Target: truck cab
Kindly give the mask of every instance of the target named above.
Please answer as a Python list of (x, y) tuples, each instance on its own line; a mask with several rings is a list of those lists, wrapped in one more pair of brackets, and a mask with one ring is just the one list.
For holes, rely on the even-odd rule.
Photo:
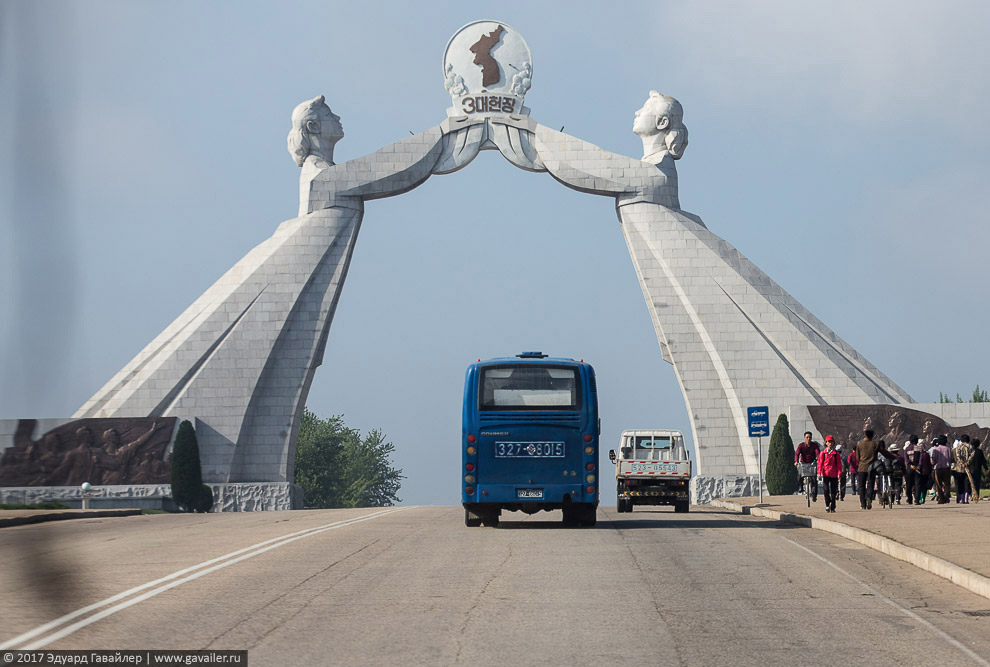
[(617, 511), (621, 513), (631, 512), (634, 505), (673, 505), (676, 513), (688, 512), (690, 505), (690, 482), (692, 466), (683, 436), (679, 431), (663, 429), (624, 430), (621, 435), (618, 453), (614, 450), (609, 450), (609, 458), (616, 466), (617, 500)]

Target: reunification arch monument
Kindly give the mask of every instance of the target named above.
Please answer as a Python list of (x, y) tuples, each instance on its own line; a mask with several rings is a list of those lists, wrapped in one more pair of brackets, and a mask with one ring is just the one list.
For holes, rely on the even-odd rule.
[(343, 134), (339, 120), (321, 97), (300, 104), (293, 112), (289, 149), (301, 170), (299, 216), (280, 224), (273, 235), (238, 262), (75, 413), (73, 419), (178, 417), (195, 419), (206, 483), (254, 487), (254, 508), (287, 508), (300, 503), (292, 487), (295, 442), (301, 417), (315, 371), (322, 361), (332, 320), (362, 222), (366, 201), (407, 193), (433, 176), (465, 168), (481, 150), (497, 150), (513, 164), (531, 172), (548, 173), (567, 188), (612, 199), (656, 331), (660, 354), (673, 368), (688, 410), (697, 455), (695, 501), (716, 493), (748, 493), (759, 470), (755, 441), (747, 435), (746, 407), (768, 404), (771, 416), (788, 411), (803, 432), (810, 406), (913, 403), (912, 398), (703, 222), (680, 207), (675, 162), (684, 154), (688, 136), (679, 102), (653, 91), (636, 115), (633, 129), (643, 142), (643, 158), (624, 157), (536, 123), (523, 103), (532, 81), (533, 61), (525, 41), (509, 24), (480, 20), (464, 27), (451, 38), (442, 61), (445, 84), (453, 103), (440, 125), (343, 164), (333, 163), (333, 147)]

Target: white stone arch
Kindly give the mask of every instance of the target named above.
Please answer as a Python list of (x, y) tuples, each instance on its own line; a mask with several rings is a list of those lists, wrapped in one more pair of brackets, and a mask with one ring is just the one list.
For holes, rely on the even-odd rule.
[(450, 173), (468, 165), (481, 150), (498, 150), (513, 164), (530, 172), (549, 172), (557, 181), (580, 192), (614, 198), (620, 225), (653, 322), (662, 357), (672, 364), (687, 407), (697, 455), (696, 472), (713, 479), (757, 475), (757, 454), (746, 430), (745, 407), (768, 404), (772, 416), (792, 406), (912, 402), (911, 398), (723, 239), (709, 231), (701, 219), (680, 209), (674, 165), (666, 156), (648, 162), (622, 156), (540, 125), (526, 115), (505, 115), (449, 118), (441, 125), (340, 165), (332, 162), (333, 136), (328, 151), (308, 156), (302, 166), (300, 216), (280, 224), (274, 235), (247, 254), (76, 412), (74, 418), (167, 416), (196, 417), (206, 482), (291, 482), (298, 426), (316, 368), (322, 363), (327, 338), (363, 218), (365, 201), (407, 193), (433, 175)]

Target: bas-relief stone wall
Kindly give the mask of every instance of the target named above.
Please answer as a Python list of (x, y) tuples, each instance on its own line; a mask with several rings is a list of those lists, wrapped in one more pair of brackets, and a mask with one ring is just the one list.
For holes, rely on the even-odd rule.
[[(303, 490), (296, 485), (284, 483), (259, 483), (255, 484), (210, 484), (214, 497), (214, 506), (211, 512), (223, 512), (303, 509)], [(91, 508), (163, 508), (162, 502), (171, 498), (170, 485), (115, 485), (94, 488), (91, 497)], [(72, 506), (78, 506), (82, 499), (82, 490), (77, 486), (51, 486), (47, 487), (0, 487), (0, 504), (31, 504), (49, 501), (61, 501)]]

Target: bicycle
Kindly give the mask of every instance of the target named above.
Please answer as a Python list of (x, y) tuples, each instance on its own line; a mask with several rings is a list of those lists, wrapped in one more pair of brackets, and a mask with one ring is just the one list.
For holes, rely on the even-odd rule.
[[(806, 497), (808, 507), (810, 508), (813, 494), (815, 497), (817, 501), (817, 478), (816, 463), (811, 463), (805, 464), (800, 462), (798, 465), (802, 491)], [(811, 491), (815, 488), (815, 492)]]
[(881, 506), (888, 509), (892, 509), (894, 503), (894, 499), (891, 484), (891, 475), (885, 471), (885, 472), (878, 474), (876, 482), (878, 487), (879, 487), (878, 494), (880, 496)]

